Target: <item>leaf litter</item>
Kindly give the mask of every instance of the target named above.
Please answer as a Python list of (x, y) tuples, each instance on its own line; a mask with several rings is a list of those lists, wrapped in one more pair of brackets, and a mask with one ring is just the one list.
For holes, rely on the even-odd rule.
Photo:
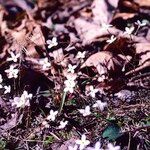
[[(0, 149), (57, 149), (61, 150), (74, 149), (93, 149), (97, 144), (99, 149), (142, 149), (140, 150), (149, 149), (149, 130), (150, 126), (149, 122), (150, 74), (149, 70), (150, 66), (150, 46), (149, 42), (150, 24), (150, 9), (149, 0), (140, 1), (136, 0), (131, 1), (127, 0), (100, 0), (82, 0), (78, 1), (72, 0), (60, 0), (52, 1), (42, 0), (32, 1), (28, 0), (16, 1), (7, 1), (1, 0), (0, 3), (0, 73), (0, 140)], [(24, 106), (19, 108), (14, 106), (14, 102), (18, 106)], [(32, 98), (28, 95), (28, 93), (32, 93)], [(47, 119), (49, 116), (55, 119)], [(92, 106), (98, 106), (100, 109)], [(28, 101), (30, 105), (26, 105)]]

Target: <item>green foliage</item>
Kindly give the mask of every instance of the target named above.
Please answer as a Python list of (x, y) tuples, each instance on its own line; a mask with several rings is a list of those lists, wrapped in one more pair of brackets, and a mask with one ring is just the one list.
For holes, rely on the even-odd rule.
[(45, 145), (46, 145), (50, 144), (54, 142), (54, 137), (52, 136), (47, 136), (45, 142), (44, 140)]
[(102, 134), (102, 135), (103, 138), (107, 138), (109, 140), (113, 140), (111, 141), (115, 140), (122, 135), (120, 132), (120, 127), (115, 123), (110, 123), (105, 129)]
[(0, 150), (4, 150), (4, 149), (6, 145), (6, 141), (4, 141), (0, 139)]

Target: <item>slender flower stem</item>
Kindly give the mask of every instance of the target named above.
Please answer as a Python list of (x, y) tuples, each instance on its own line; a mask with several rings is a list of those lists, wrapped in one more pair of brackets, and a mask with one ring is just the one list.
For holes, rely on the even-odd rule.
[(63, 95), (60, 107), (59, 112), (60, 114), (62, 110), (64, 105), (67, 93), (68, 92), (64, 92)]

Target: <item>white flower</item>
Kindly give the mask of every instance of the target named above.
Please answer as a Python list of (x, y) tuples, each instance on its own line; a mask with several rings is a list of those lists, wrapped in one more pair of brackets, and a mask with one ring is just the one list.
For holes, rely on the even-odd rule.
[(45, 128), (49, 128), (49, 125), (47, 121), (43, 121), (42, 124)]
[(17, 78), (18, 76), (18, 74), (19, 70), (14, 68), (16, 67), (12, 65), (11, 65), (9, 69), (5, 70), (6, 74), (7, 72), (8, 78)]
[(3, 82), (3, 79), (1, 73), (0, 75), (0, 88), (2, 88), (3, 87), (1, 83)]
[(68, 66), (68, 70), (67, 71), (72, 73), (76, 72), (74, 70), (77, 66), (76, 65), (72, 66), (70, 63)]
[(113, 146), (113, 144), (109, 143), (107, 146), (108, 149), (106, 150), (120, 150), (120, 146)]
[(10, 93), (11, 91), (11, 86), (10, 85), (8, 86), (4, 86), (5, 92), (4, 90), (4, 94)]
[(98, 143), (97, 141), (94, 147), (87, 147), (87, 149), (85, 150), (103, 150), (101, 148), (101, 144), (98, 140)]
[(6, 61), (10, 61), (17, 62), (19, 57), (20, 57), (20, 53), (16, 54), (16, 55), (11, 51), (10, 53), (11, 57), (6, 59), (8, 60)]
[(94, 109), (96, 107), (102, 111), (104, 110), (104, 109), (107, 105), (107, 103), (105, 102), (100, 101), (102, 100), (97, 100), (95, 104), (93, 105)]
[(133, 97), (131, 96), (134, 96), (134, 93), (128, 90), (122, 90), (117, 93), (115, 93), (115, 97), (116, 95), (119, 99), (123, 100), (126, 100), (131, 101), (129, 100)]
[(60, 121), (60, 124), (58, 128), (61, 129), (65, 128), (68, 123), (68, 121)]
[(46, 119), (49, 120), (54, 121), (56, 117), (56, 116), (58, 113), (58, 111), (56, 111), (50, 110), (50, 115), (48, 115)]
[(0, 73), (0, 83), (4, 82), (3, 81), (2, 75)]
[(103, 23), (102, 25), (102, 29), (105, 30), (107, 30), (111, 27), (113, 26), (111, 24), (107, 24)]
[(90, 93), (89, 94), (94, 98), (95, 98), (95, 94), (99, 91), (98, 89), (94, 89), (94, 87), (92, 86), (90, 86)]
[(79, 109), (79, 111), (84, 117), (90, 115), (91, 114), (90, 107), (91, 106), (86, 106), (85, 109)]
[(39, 61), (42, 66), (43, 70), (44, 70), (48, 69), (51, 65), (51, 64), (48, 60), (48, 58), (45, 58)]
[(80, 50), (77, 54), (76, 58), (81, 59), (85, 58), (85, 56), (86, 52), (84, 51), (85, 52), (80, 52)]
[(132, 35), (131, 34), (133, 33), (134, 29), (133, 25), (132, 27), (128, 28), (130, 27), (125, 27), (125, 31), (124, 34)]
[(106, 42), (110, 44), (114, 42), (117, 38), (113, 35), (110, 37), (111, 38), (106, 41)]
[(77, 78), (75, 76), (67, 75), (67, 80), (64, 81), (65, 86), (64, 91), (64, 92), (68, 92), (68, 90), (71, 94), (72, 92), (73, 94), (74, 88), (76, 84), (75, 79)]
[(24, 108), (26, 106), (30, 106), (29, 100), (32, 98), (32, 94), (28, 94), (27, 90), (26, 92), (25, 90), (22, 95), (20, 96), (22, 97), (15, 97), (13, 103), (12, 101), (12, 106), (16, 105), (17, 108), (21, 107), (19, 108)]
[(142, 22), (138, 20), (137, 20), (136, 24), (141, 27), (146, 25), (146, 21), (143, 20)]
[(78, 145), (73, 145), (75, 146), (68, 146), (68, 150), (77, 150), (78, 149)]
[(49, 49), (53, 47), (58, 45), (57, 38), (55, 37), (53, 37), (52, 40), (48, 40), (45, 42), (49, 45), (48, 46)]
[(90, 144), (90, 141), (88, 140), (86, 140), (86, 136), (83, 134), (81, 138), (81, 140), (76, 140), (76, 144), (80, 145), (79, 146), (79, 149), (82, 150), (88, 145)]

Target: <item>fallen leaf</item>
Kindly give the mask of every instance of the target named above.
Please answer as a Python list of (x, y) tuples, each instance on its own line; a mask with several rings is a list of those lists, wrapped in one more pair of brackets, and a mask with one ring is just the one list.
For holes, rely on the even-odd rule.
[(142, 6), (150, 7), (150, 0), (134, 0), (134, 2), (136, 2), (139, 6), (144, 7)]
[(81, 67), (81, 68), (94, 66), (94, 68), (95, 66), (97, 70), (100, 75), (107, 74), (111, 73), (109, 72), (114, 72), (118, 71), (119, 67), (121, 70), (122, 65), (120, 61), (115, 57), (112, 54), (112, 53), (106, 51), (103, 51), (96, 53), (91, 56), (85, 61)]

